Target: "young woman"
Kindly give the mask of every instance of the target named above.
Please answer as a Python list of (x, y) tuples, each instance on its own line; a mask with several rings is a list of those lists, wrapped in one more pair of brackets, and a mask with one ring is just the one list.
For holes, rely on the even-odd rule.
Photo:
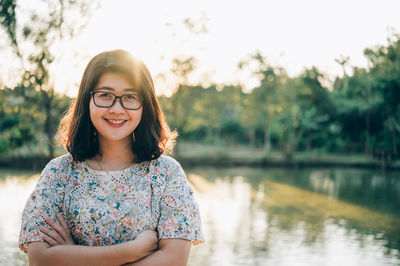
[(36, 187), (27, 202), (23, 213), (19, 245), (22, 251), (28, 252), (29, 264), (35, 265), (186, 265), (189, 257), (191, 245), (203, 242), (199, 209), (190, 186), (181, 167), (177, 161), (163, 154), (166, 150), (171, 148), (176, 134), (169, 130), (158, 104), (151, 75), (145, 65), (124, 50), (115, 50), (101, 53), (94, 57), (86, 68), (81, 82), (77, 99), (61, 123), (57, 137), (65, 146), (69, 153), (54, 159), (46, 166)]

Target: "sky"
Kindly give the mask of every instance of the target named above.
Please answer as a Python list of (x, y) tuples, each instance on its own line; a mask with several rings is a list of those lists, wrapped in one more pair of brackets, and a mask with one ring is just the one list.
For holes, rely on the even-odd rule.
[[(305, 68), (316, 66), (331, 79), (343, 72), (334, 59), (344, 56), (349, 56), (351, 65), (365, 67), (367, 63), (363, 55), (363, 49), (386, 44), (388, 36), (393, 32), (400, 32), (400, 19), (398, 13), (400, 9), (400, 0), (281, 0), (277, 1), (265, 0), (203, 0), (170, 1), (104, 0), (81, 35), (72, 43), (66, 46), (59, 66), (53, 69), (56, 73), (55, 84), (57, 90), (74, 96), (84, 68), (91, 57), (102, 51), (120, 48), (125, 49), (144, 61), (155, 78), (157, 94), (171, 95), (175, 80), (170, 70), (172, 58), (177, 57), (183, 58), (193, 56), (197, 59), (196, 70), (190, 78), (191, 83), (201, 82), (206, 86), (212, 83), (242, 83), (249, 89), (257, 85), (257, 80), (251, 77), (251, 69), (238, 71), (238, 63), (256, 51), (260, 51), (271, 65), (284, 67), (291, 76), (299, 75)], [(182, 22), (186, 18), (206, 26), (207, 33), (191, 34)]]

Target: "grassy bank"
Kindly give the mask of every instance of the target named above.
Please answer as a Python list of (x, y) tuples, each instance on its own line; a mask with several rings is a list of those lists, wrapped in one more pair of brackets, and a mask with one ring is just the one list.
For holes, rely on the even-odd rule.
[(368, 157), (362, 154), (329, 154), (317, 151), (309, 152), (303, 152), (295, 153), (289, 158), (281, 152), (272, 151), (268, 153), (261, 149), (251, 149), (247, 146), (231, 146), (225, 147), (191, 143), (180, 143), (173, 155), (176, 158), (184, 165), (202, 165), (225, 166), (255, 166), (264, 167), (271, 166), (294, 167), (354, 167), (373, 168), (400, 169), (400, 160), (390, 163), (384, 162), (372, 157)]
[[(176, 158), (183, 166), (194, 166), (205, 165), (218, 167), (237, 166), (248, 166), (267, 167), (271, 166), (278, 167), (352, 167), (392, 169), (400, 170), (400, 160), (389, 163), (383, 162), (375, 158), (369, 157), (362, 154), (329, 154), (316, 151), (308, 152), (295, 153), (289, 158), (282, 153), (274, 151), (270, 152), (266, 152), (261, 149), (251, 149), (247, 146), (227, 146), (209, 145), (194, 143), (180, 142), (171, 156)], [(0, 155), (0, 167), (5, 167), (21, 169), (27, 169), (38, 170), (42, 169), (51, 158), (44, 154), (30, 150), (27, 153), (25, 149), (13, 153)], [(57, 148), (56, 151), (57, 156), (66, 153), (62, 148)]]

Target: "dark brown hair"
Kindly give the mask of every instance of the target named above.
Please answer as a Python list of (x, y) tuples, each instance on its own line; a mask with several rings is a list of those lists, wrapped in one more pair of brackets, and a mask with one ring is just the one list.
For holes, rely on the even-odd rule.
[(89, 93), (94, 90), (102, 74), (110, 72), (125, 74), (138, 90), (143, 100), (142, 107), (143, 109), (140, 123), (134, 131), (136, 141), (132, 143), (132, 150), (140, 162), (147, 161), (158, 158), (167, 150), (172, 150), (176, 136), (176, 132), (171, 132), (166, 122), (157, 100), (151, 74), (143, 62), (133, 57), (129, 52), (122, 50), (114, 50), (101, 53), (92, 58), (85, 70), (81, 81), (77, 99), (73, 102), (64, 118), (62, 120), (59, 127), (56, 138), (71, 154), (75, 161), (82, 161), (92, 157), (100, 153), (98, 139), (95, 134), (95, 129), (90, 119), (89, 106), (91, 94)]

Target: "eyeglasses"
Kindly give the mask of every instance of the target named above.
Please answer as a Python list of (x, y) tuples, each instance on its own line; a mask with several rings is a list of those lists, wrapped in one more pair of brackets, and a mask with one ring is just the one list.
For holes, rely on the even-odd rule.
[(107, 108), (112, 107), (115, 103), (117, 99), (120, 99), (121, 106), (126, 109), (131, 110), (139, 110), (142, 105), (142, 98), (140, 95), (136, 94), (125, 94), (121, 96), (118, 96), (110, 92), (106, 91), (93, 91), (89, 93), (94, 96), (93, 97), (93, 101), (96, 106), (103, 108)]

